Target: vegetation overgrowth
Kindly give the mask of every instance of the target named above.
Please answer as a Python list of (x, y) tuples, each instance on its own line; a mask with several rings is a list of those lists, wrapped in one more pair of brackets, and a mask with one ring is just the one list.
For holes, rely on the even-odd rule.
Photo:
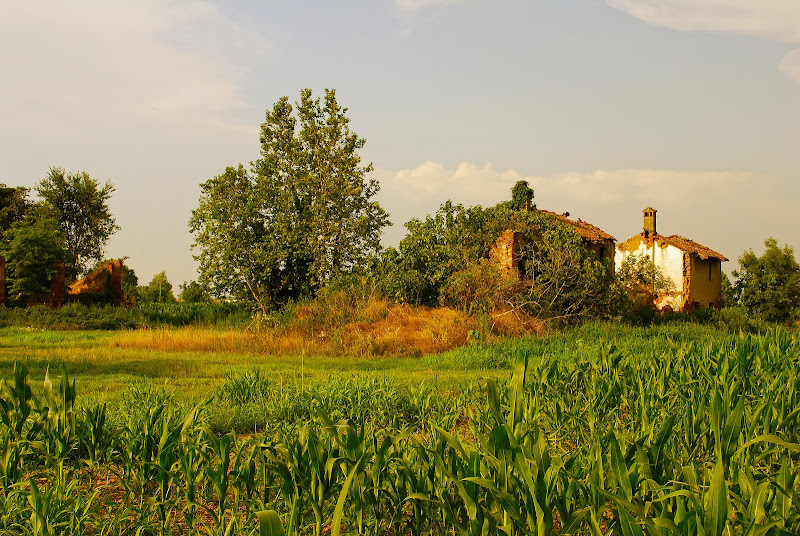
[(9, 308), (0, 307), (0, 326), (23, 326), (36, 328), (59, 329), (110, 330), (166, 327), (176, 327), (198, 325), (221, 328), (246, 327), (253, 322), (252, 308), (246, 304), (220, 303), (176, 303), (141, 303), (134, 307), (123, 307), (88, 305), (77, 303), (71, 303), (55, 309), (44, 306)]
[[(356, 533), (367, 534), (530, 534), (797, 534), (800, 529), (800, 410), (800, 338), (778, 328), (759, 335), (727, 333), (707, 326), (674, 323), (650, 328), (592, 325), (551, 337), (508, 340), (490, 361), (484, 358), (494, 346), (479, 342), (457, 351), (394, 364), (435, 370), (478, 371), (484, 378), (418, 386), (401, 367), (398, 374), (318, 374), (314, 377), (276, 375), (263, 366), (229, 367), (202, 400), (180, 400), (170, 386), (147, 380), (127, 381), (120, 404), (80, 399), (81, 383), (67, 379), (73, 364), (64, 365), (61, 380), (32, 380), (24, 364), (17, 364), (2, 386), (0, 481), (0, 530), (10, 534), (184, 534), (200, 532), (256, 533), (256, 511), (276, 509), (288, 534)], [(246, 436), (229, 431), (255, 424), (247, 415), (265, 416)]]

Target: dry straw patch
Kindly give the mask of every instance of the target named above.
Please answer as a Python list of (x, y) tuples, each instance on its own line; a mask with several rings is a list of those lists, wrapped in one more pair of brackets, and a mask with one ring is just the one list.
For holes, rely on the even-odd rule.
[(270, 355), (297, 355), (302, 353), (324, 356), (348, 355), (353, 356), (417, 356), (444, 352), (466, 344), (471, 330), (479, 331), (483, 337), (518, 336), (529, 333), (543, 334), (545, 325), (534, 318), (517, 311), (493, 313), (482, 319), (451, 308), (436, 308), (392, 303), (376, 297), (354, 302), (335, 297), (325, 302), (316, 302), (295, 306), (283, 320), (271, 326), (252, 327), (244, 330), (222, 330), (200, 327), (145, 329), (120, 333), (111, 345), (116, 348), (169, 352), (256, 353)]
[(529, 334), (535, 334), (542, 337), (546, 332), (547, 326), (545, 322), (518, 309), (495, 310), (490, 314), (491, 326), (491, 334), (497, 336), (519, 337)]
[(145, 329), (121, 332), (111, 345), (115, 347), (127, 349), (143, 349), (167, 352), (195, 352), (199, 351), (216, 352), (252, 352), (254, 347), (254, 337), (251, 332), (244, 330), (228, 330), (224, 331), (200, 327), (185, 327), (181, 328), (167, 328)]

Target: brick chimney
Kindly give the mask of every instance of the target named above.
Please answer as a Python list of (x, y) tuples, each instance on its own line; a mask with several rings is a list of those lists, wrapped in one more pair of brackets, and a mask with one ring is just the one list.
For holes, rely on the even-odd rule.
[(648, 207), (643, 210), (644, 217), (643, 220), (643, 226), (644, 234), (646, 238), (657, 234), (656, 227), (656, 215), (657, 211), (651, 207)]

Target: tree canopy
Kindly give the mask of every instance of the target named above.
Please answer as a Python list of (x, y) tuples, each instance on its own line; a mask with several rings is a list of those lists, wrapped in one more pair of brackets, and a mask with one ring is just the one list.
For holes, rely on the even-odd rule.
[(179, 285), (180, 293), (178, 297), (181, 301), (189, 303), (206, 303), (211, 301), (206, 289), (196, 281), (189, 281)]
[(25, 187), (9, 187), (4, 184), (0, 183), (0, 233), (9, 230), (14, 223), (22, 221), (25, 216), (31, 208), (33, 204), (28, 198), (29, 189)]
[[(588, 250), (573, 228), (560, 222), (551, 214), (534, 210), (527, 212), (515, 209), (513, 203), (507, 201), (488, 208), (477, 206), (467, 207), (447, 201), (431, 216), (406, 222), (408, 233), (400, 243), (399, 250), (390, 247), (383, 254), (376, 268), (385, 294), (405, 301), (430, 305), (444, 304), (471, 310), (486, 310), (496, 307), (517, 307), (543, 318), (571, 319), (582, 316), (603, 316), (615, 307), (615, 287), (607, 267)], [(523, 275), (521, 280), (510, 280), (502, 277), (496, 260), (487, 258), (501, 232), (512, 229), (526, 239), (519, 252)], [(518, 192), (527, 200), (527, 191), (517, 187)], [(516, 185), (528, 188), (523, 180)]]
[(362, 165), (359, 151), (366, 142), (350, 130), (346, 109), (339, 106), (334, 90), (326, 90), (324, 102), (313, 98), (311, 90), (302, 90), (295, 109), (286, 97), (281, 98), (267, 113), (261, 128), (261, 158), (253, 163), (249, 172), (241, 165), (227, 168), (224, 173), (201, 184), (199, 207), (193, 211), (189, 224), (199, 250), (200, 274), (199, 283), (219, 297), (232, 296), (254, 300), (264, 311), (293, 299), (313, 295), (332, 278), (364, 265), (368, 255), (379, 250), (381, 229), (389, 223), (387, 214), (373, 198), (379, 190), (377, 180), (366, 178), (373, 165)]
[(51, 280), (54, 273), (54, 263), (63, 262), (66, 255), (63, 245), (62, 231), (56, 222), (51, 219), (30, 215), (23, 220), (15, 223), (4, 234), (3, 254), (7, 260), (7, 279), (10, 284), (8, 289), (12, 295), (25, 295), (49, 293)]
[(635, 291), (646, 291), (651, 298), (662, 293), (672, 292), (676, 290), (676, 286), (673, 280), (665, 275), (659, 267), (646, 255), (631, 254), (627, 256), (616, 273), (618, 279), (628, 290)]
[(42, 199), (47, 216), (56, 221), (63, 231), (65, 248), (69, 254), (67, 261), (67, 275), (72, 278), (84, 273), (94, 262), (102, 259), (104, 247), (112, 234), (119, 228), (109, 209), (108, 202), (115, 188), (109, 181), (102, 186), (85, 172), (69, 173), (60, 168), (51, 167), (47, 176), (36, 185), (36, 192)]
[(143, 303), (175, 303), (176, 299), (173, 293), (173, 286), (167, 277), (165, 272), (163, 271), (154, 276), (148, 285), (139, 287), (138, 292), (138, 300)]
[(787, 245), (781, 248), (773, 237), (764, 240), (765, 252), (759, 257), (750, 249), (739, 258), (739, 270), (732, 273), (737, 278), (736, 289), (739, 296), (739, 303), (752, 312), (771, 322), (788, 322), (797, 318), (800, 307), (800, 266), (795, 258), (793, 248)]
[(528, 208), (532, 210), (536, 208), (536, 206), (533, 202), (534, 191), (530, 187), (528, 182), (524, 180), (521, 180), (516, 182), (514, 186), (511, 190), (512, 196), (509, 207), (513, 210), (519, 211), (524, 209), (526, 205), (530, 204)]

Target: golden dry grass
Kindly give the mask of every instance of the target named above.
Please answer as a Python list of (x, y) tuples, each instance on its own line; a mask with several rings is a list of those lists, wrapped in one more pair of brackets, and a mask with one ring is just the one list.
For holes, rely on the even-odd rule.
[(214, 352), (231, 352), (244, 353), (252, 351), (257, 348), (256, 339), (253, 333), (247, 330), (230, 330), (222, 331), (217, 329), (191, 326), (193, 327), (143, 329), (121, 332), (111, 344), (112, 347), (130, 349), (144, 349), (168, 352), (184, 351), (191, 352), (203, 351)]
[(467, 341), (470, 330), (480, 331), (483, 337), (518, 336), (529, 333), (543, 334), (545, 325), (535, 319), (517, 312), (490, 314), (488, 322), (450, 308), (413, 307), (405, 304), (394, 304), (382, 299), (371, 298), (359, 303), (344, 303), (338, 300), (295, 306), (288, 318), (277, 325), (240, 330), (223, 331), (211, 328), (197, 327), (140, 330), (120, 333), (111, 345), (118, 348), (153, 350), (167, 352), (214, 352), (255, 353), (271, 355), (296, 355), (302, 353), (324, 356), (344, 355), (359, 356), (417, 356), (443, 352), (464, 345)]

